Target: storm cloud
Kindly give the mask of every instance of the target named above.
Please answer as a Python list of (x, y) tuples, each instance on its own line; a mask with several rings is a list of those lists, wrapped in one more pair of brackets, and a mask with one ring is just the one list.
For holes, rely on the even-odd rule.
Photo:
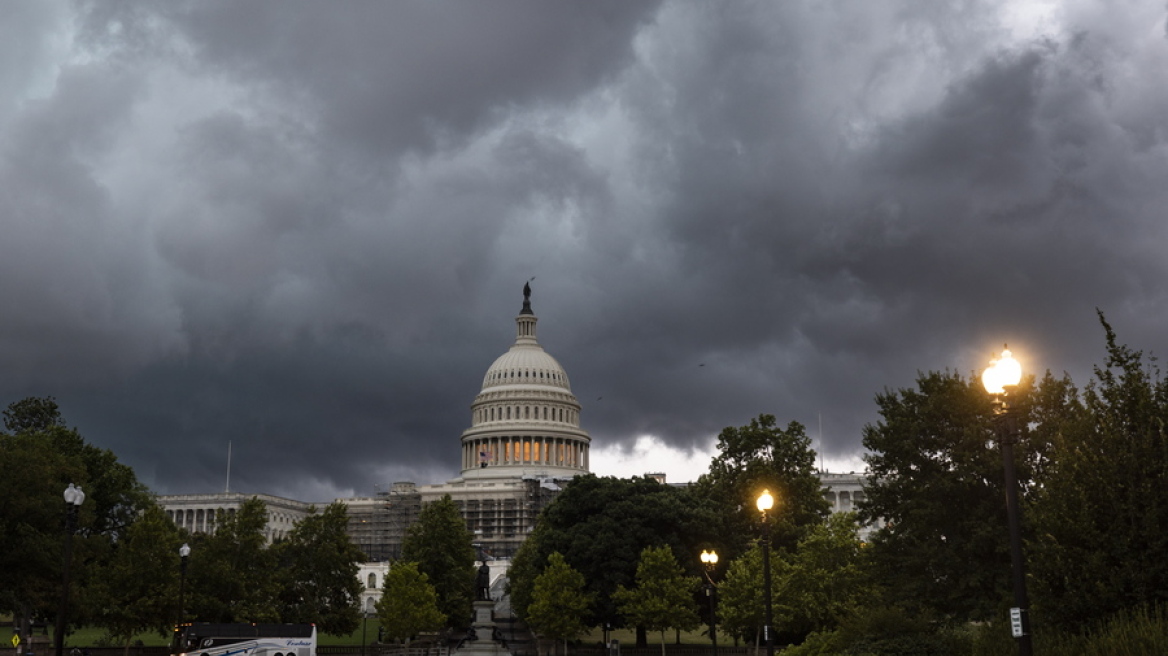
[(439, 482), (458, 473), (458, 440), (487, 366), (512, 343), (523, 283), (531, 278), (541, 344), (567, 368), (595, 448), (626, 446), (647, 434), (681, 450), (706, 448), (719, 430), (765, 412), (804, 423), (828, 457), (854, 457), (880, 390), (911, 385), (918, 370), (977, 370), (1006, 341), (1031, 372), (1069, 372), (1082, 384), (1104, 354), (1098, 307), (1127, 344), (1155, 353), (1165, 349), (1168, 224), (1168, 11), (1162, 2), (1131, 2), (1120, 11), (1103, 1), (943, 3), (840, 1), (808, 3), (60, 2), (16, 2), (0, 31), (0, 401), (52, 394), (87, 439), (113, 450), (161, 494), (217, 491), (225, 485), (227, 447), (232, 444), (232, 489), (323, 501), (396, 481)]

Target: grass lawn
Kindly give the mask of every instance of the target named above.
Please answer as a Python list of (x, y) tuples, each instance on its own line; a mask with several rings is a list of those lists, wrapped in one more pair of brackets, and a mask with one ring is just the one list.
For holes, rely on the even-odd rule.
[[(634, 629), (614, 629), (609, 632), (610, 639), (619, 640), (621, 645), (636, 645), (636, 634)], [(681, 644), (710, 644), (709, 636), (702, 630), (688, 632), (681, 632), (680, 640)], [(591, 643), (602, 644), (604, 639), (603, 628), (597, 627), (581, 637), (581, 642), (586, 644)], [(661, 641), (661, 632), (648, 632), (647, 641), (650, 646), (659, 645)], [(677, 644), (677, 633), (673, 630), (667, 630), (665, 634), (665, 644)]]
[[(105, 630), (97, 627), (86, 626), (78, 628), (68, 635), (65, 644), (66, 648), (79, 647), (97, 647), (105, 634)], [(318, 635), (318, 645), (326, 646), (343, 645), (362, 645), (362, 628), (360, 624), (355, 632), (344, 636)], [(133, 640), (141, 640), (145, 646), (169, 646), (170, 635), (161, 636), (155, 632), (148, 632), (137, 635)], [(366, 638), (367, 642), (371, 643), (376, 640), (379, 624), (378, 620), (372, 618), (368, 620)], [(11, 627), (0, 628), (0, 644), (6, 647), (10, 647), (13, 631)], [(48, 638), (52, 640), (52, 629), (50, 628)], [(123, 646), (119, 644), (110, 646)]]

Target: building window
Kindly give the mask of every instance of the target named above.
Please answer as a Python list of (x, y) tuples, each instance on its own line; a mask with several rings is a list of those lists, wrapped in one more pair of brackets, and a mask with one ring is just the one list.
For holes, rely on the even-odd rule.
[(368, 576), (368, 588), (373, 589), (377, 588), (376, 579), (376, 574), (371, 572)]

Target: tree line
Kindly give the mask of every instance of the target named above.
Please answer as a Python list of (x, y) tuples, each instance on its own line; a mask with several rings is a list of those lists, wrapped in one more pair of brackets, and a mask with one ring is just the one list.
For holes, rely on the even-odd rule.
[[(68, 620), (71, 626), (92, 625), (106, 629), (109, 642), (127, 646), (137, 634), (154, 631), (165, 637), (181, 619), (226, 622), (314, 622), (323, 633), (347, 634), (358, 628), (361, 585), (356, 574), (364, 556), (348, 537), (346, 508), (335, 503), (302, 519), (284, 539), (270, 544), (265, 534), (268, 513), (263, 502), (253, 498), (232, 513), (219, 513), (214, 534), (192, 534), (175, 526), (130, 469), (110, 451), (87, 443), (76, 429), (67, 427), (54, 399), (32, 397), (13, 403), (3, 412), (5, 432), (0, 433), (0, 450), (5, 454), (6, 472), (0, 479), (0, 612), (11, 614), (26, 643), (33, 625), (55, 624), (61, 599), (65, 540), (73, 542)], [(80, 487), (87, 497), (78, 510), (75, 535), (66, 535), (62, 492), (70, 482)], [(192, 549), (185, 575), (179, 549), (185, 543)]]
[[(862, 430), (868, 479), (857, 513), (830, 514), (814, 466), (815, 456), (803, 426), (794, 421), (782, 427), (770, 414), (722, 431), (709, 472), (688, 488), (661, 485), (650, 479), (575, 478), (546, 510), (513, 561), (510, 576), (513, 609), (543, 635), (567, 641), (596, 626), (637, 626), (641, 645), (648, 631), (693, 630), (710, 621), (699, 583), (703, 570), (697, 554), (709, 548), (719, 552), (717, 622), (722, 639), (758, 643), (764, 623), (760, 517), (753, 500), (764, 487), (776, 495), (770, 534), (775, 629), (778, 644), (803, 644), (790, 654), (1013, 653), (1007, 612), (1012, 603), (1003, 466), (993, 402), (979, 381), (979, 372), (932, 371), (918, 374), (915, 387), (883, 391), (875, 396), (880, 418)], [(1102, 631), (1109, 621), (1152, 621), (1152, 632), (1168, 643), (1163, 605), (1168, 599), (1168, 487), (1168, 387), (1153, 358), (1121, 344), (1101, 313), (1106, 358), (1086, 385), (1078, 388), (1066, 374), (1026, 377), (1011, 396), (1021, 434), (1014, 451), (1020, 483), (1027, 576), (1037, 653), (1063, 653), (1068, 639)], [(857, 533), (860, 525), (881, 526), (864, 542)], [(668, 610), (653, 608), (649, 598), (673, 600)], [(561, 589), (579, 588), (570, 604)], [(656, 590), (638, 599), (634, 590)]]

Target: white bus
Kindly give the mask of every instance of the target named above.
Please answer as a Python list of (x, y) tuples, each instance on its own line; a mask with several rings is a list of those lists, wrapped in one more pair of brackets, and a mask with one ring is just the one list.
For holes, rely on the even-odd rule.
[(177, 656), (316, 656), (317, 634), (314, 624), (244, 624), (196, 623), (177, 625), (174, 645), (171, 652)]

